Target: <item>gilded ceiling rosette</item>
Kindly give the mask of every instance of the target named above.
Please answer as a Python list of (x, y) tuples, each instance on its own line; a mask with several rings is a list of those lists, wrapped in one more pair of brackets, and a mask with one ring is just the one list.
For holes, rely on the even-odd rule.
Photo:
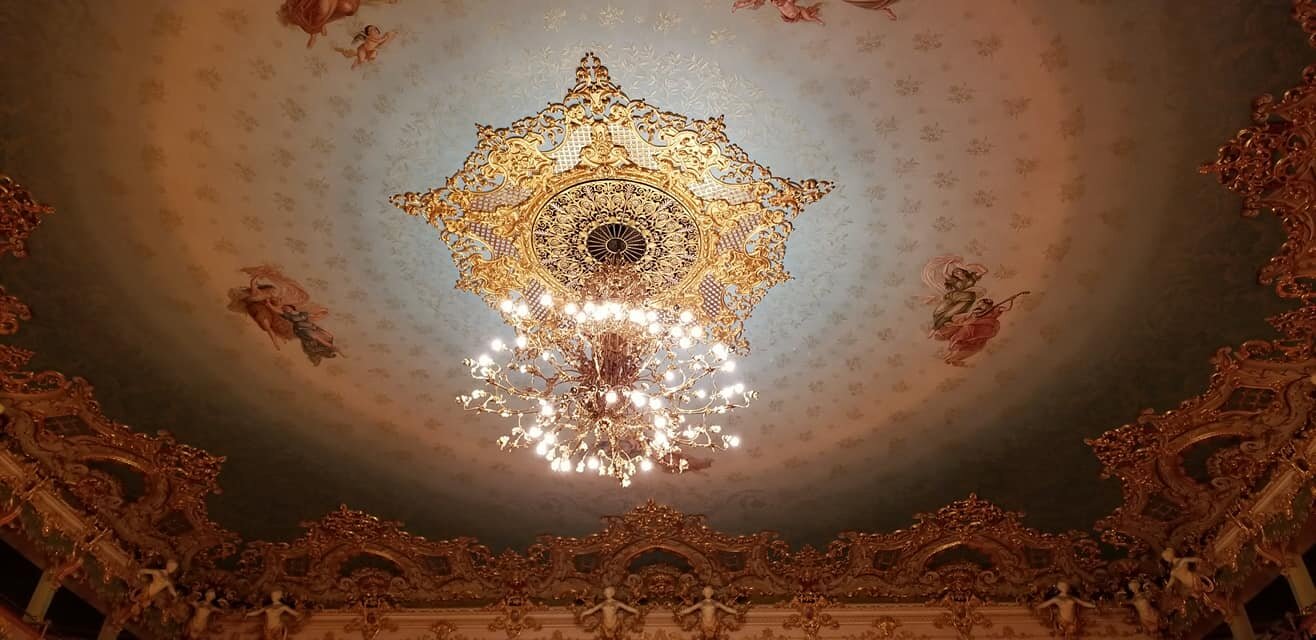
[(627, 97), (594, 54), (588, 53), (577, 68), (576, 81), (563, 100), (501, 129), (479, 125), (477, 148), (443, 186), (425, 193), (396, 194), (391, 202), (439, 228), (460, 273), (456, 287), (479, 294), (493, 307), (514, 294), (528, 302), (533, 317), (541, 315), (535, 304), (545, 292), (562, 300), (588, 296), (588, 282), (607, 261), (632, 262), (648, 305), (690, 311), (716, 338), (741, 351), (749, 345), (742, 335), (743, 322), (770, 287), (788, 279), (783, 263), (787, 239), (801, 210), (830, 191), (832, 184), (814, 179), (795, 181), (776, 176), (727, 139), (721, 117), (698, 121)]

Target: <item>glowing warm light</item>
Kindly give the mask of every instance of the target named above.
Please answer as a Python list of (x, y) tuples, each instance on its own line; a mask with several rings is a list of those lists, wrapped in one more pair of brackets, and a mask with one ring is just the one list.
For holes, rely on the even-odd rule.
[(532, 448), (555, 472), (588, 471), (615, 478), (626, 487), (637, 473), (659, 467), (678, 472), (688, 468), (687, 452), (698, 449), (721, 450), (740, 446), (740, 437), (722, 434), (720, 425), (705, 423), (706, 419), (746, 405), (758, 395), (741, 384), (719, 383), (718, 376), (736, 369), (724, 343), (705, 344), (706, 331), (698, 325), (692, 312), (653, 309), (644, 304), (602, 299), (572, 301), (555, 307), (553, 297), (543, 294), (533, 315), (526, 301), (506, 300), (499, 306), (517, 334), (511, 346), (501, 340), (490, 342), (493, 352), (465, 362), (480, 387), (458, 398), (466, 409), (515, 419), (515, 426), (497, 441), (503, 449)]

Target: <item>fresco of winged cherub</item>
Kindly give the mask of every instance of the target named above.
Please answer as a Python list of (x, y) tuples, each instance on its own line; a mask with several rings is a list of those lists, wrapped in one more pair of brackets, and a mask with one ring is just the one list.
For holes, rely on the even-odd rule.
[(355, 35), (352, 42), (354, 48), (335, 48), (339, 53), (348, 58), (354, 58), (351, 69), (356, 69), (366, 62), (371, 62), (375, 60), (379, 49), (396, 35), (396, 31), (383, 32), (377, 25), (367, 25), (364, 29)]

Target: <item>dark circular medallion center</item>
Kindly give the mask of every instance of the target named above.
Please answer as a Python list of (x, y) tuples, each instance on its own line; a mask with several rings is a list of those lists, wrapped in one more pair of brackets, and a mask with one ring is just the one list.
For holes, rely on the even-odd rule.
[(647, 248), (646, 240), (640, 231), (629, 225), (619, 222), (610, 222), (599, 225), (590, 231), (586, 239), (586, 249), (591, 258), (599, 262), (615, 262), (638, 263), (645, 253)]

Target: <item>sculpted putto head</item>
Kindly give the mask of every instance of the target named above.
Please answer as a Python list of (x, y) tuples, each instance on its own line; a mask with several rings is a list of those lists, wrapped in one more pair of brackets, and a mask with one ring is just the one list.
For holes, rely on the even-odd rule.
[(616, 593), (616, 589), (612, 586), (608, 586), (603, 591), (605, 598), (610, 598), (614, 597)]
[(703, 596), (706, 598), (712, 598), (714, 594), (714, 589), (710, 586), (705, 586), (702, 591)]

